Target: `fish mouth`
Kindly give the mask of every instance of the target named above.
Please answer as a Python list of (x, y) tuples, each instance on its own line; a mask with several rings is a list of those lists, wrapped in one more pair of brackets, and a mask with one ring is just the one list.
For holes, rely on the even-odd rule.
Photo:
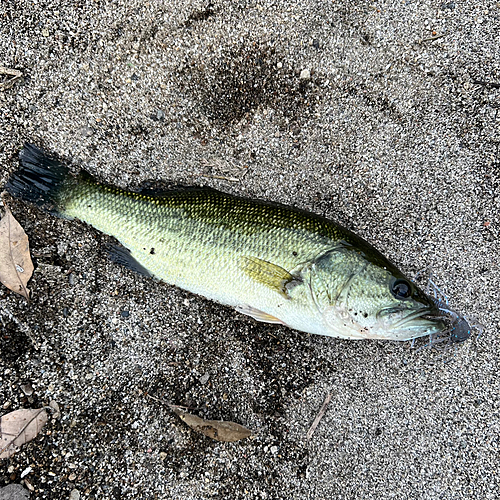
[(413, 338), (441, 332), (447, 328), (445, 317), (441, 314), (436, 314), (436, 310), (431, 307), (425, 307), (417, 309), (407, 309), (400, 306), (383, 308), (377, 315), (377, 319), (384, 324), (385, 329), (393, 332), (397, 330), (401, 332), (401, 335), (408, 335), (408, 338)]
[(442, 302), (435, 300), (435, 304), (417, 309), (407, 309), (398, 305), (382, 309), (377, 315), (378, 323), (391, 333), (392, 338), (399, 340), (410, 340), (429, 335), (429, 345), (434, 345), (443, 342), (447, 345), (461, 343), (470, 338), (472, 329), (476, 328), (481, 335), (485, 327), (474, 320), (461, 315)]

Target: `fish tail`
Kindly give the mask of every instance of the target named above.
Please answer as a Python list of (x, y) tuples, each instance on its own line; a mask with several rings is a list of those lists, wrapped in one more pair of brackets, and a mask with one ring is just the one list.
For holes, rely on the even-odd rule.
[(68, 185), (75, 182), (74, 177), (70, 175), (69, 169), (59, 161), (51, 157), (41, 149), (31, 144), (26, 144), (19, 154), (20, 164), (20, 168), (8, 179), (5, 189), (14, 197), (35, 204), (45, 211), (55, 215), (61, 216), (60, 209), (61, 194)]

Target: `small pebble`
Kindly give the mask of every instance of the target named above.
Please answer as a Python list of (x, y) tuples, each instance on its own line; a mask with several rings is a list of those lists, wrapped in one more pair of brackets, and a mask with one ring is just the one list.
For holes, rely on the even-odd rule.
[(272, 446), (270, 449), (271, 453), (276, 454), (278, 451), (278, 447), (276, 446)]
[(34, 491), (34, 488), (32, 484), (25, 478), (24, 481), (26, 487), (32, 492)]
[(74, 481), (76, 478), (77, 477), (75, 473), (71, 473), (68, 478), (70, 481)]
[(300, 79), (310, 79), (311, 76), (310, 71), (309, 69), (303, 69), (300, 74)]
[(130, 315), (129, 311), (125, 310), (120, 313), (123, 318), (126, 318), (130, 316)]
[(202, 377), (201, 376), (199, 380), (201, 384), (206, 384), (208, 382), (210, 375), (207, 371)]
[(89, 137), (93, 135), (94, 131), (93, 127), (85, 126), (77, 130), (77, 134), (78, 134), (83, 137)]
[(34, 391), (30, 382), (27, 382), (27, 383), (20, 386), (21, 388), (21, 389), (26, 396), (28, 396), (32, 395)]
[(54, 411), (52, 415), (52, 419), (58, 419), (61, 415), (59, 406), (57, 402), (53, 400), (52, 399), (49, 403), (49, 405)]
[(21, 478), (22, 479), (28, 475), (32, 470), (31, 466), (29, 466), (25, 469), (24, 469), (20, 476)]
[(10, 484), (0, 489), (0, 500), (28, 500), (30, 496), (28, 491), (19, 484)]
[(73, 489), (70, 493), (69, 498), (69, 500), (79, 500), (80, 498), (80, 493), (77, 489)]
[(165, 116), (165, 114), (162, 110), (158, 110), (156, 116), (157, 120), (164, 120)]

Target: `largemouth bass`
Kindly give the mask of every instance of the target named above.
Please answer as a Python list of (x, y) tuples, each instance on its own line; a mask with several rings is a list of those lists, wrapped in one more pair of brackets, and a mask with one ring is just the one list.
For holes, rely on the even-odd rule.
[[(9, 180), (5, 188), (14, 196), (33, 203), (50, 213), (69, 219), (78, 219), (117, 239), (124, 246), (115, 252), (115, 258), (133, 269), (231, 307), (260, 321), (282, 324), (299, 331), (349, 339), (376, 339), (404, 340), (451, 331), (450, 322), (437, 301), (428, 296), (370, 244), (350, 231), (323, 217), (299, 209), (268, 202), (247, 199), (206, 188), (196, 188), (155, 193), (126, 191), (97, 181), (84, 171), (74, 177), (63, 164), (32, 145), (26, 145), (20, 154), (21, 167)], [(460, 337), (466, 336), (461, 325)]]

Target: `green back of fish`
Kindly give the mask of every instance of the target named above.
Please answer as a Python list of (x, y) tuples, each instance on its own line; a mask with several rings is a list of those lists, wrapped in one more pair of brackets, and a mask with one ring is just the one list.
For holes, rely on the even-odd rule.
[[(155, 194), (130, 192), (96, 182), (88, 176), (84, 177), (64, 193), (61, 211), (64, 215), (85, 221), (100, 230), (116, 237), (122, 242), (133, 241), (134, 245), (146, 250), (159, 250), (162, 245), (188, 246), (198, 252), (208, 247), (213, 252), (234, 252), (259, 256), (263, 259), (277, 259), (288, 267), (310, 258), (339, 241), (355, 246), (375, 259), (387, 262), (375, 249), (348, 230), (320, 216), (287, 206), (234, 196), (208, 188), (190, 188)], [(148, 248), (147, 244), (154, 235), (157, 246)]]

